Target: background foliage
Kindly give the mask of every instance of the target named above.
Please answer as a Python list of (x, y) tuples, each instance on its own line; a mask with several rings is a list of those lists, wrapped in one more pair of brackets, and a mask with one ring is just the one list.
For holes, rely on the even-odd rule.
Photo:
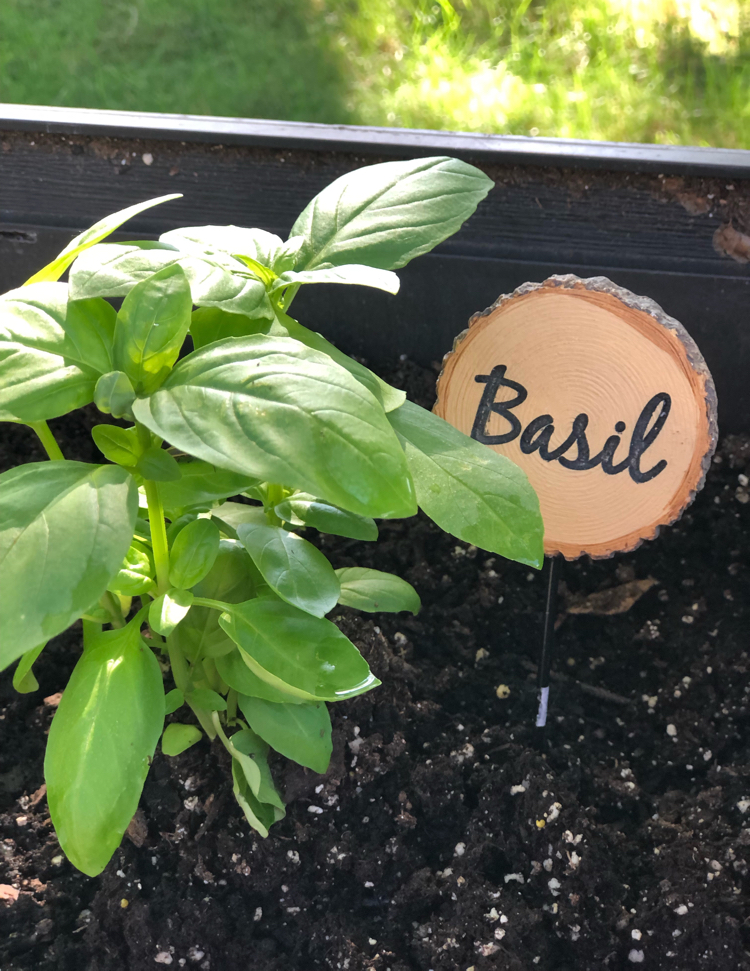
[(743, 0), (425, 0), (281, 0), (269, 5), (253, 0), (86, 0), (4, 0), (0, 6), (0, 101), (25, 103), (238, 116), (586, 138), (750, 148), (750, 16)]

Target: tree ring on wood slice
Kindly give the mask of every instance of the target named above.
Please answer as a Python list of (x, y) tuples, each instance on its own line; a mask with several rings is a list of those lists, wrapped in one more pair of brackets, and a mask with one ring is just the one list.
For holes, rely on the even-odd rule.
[(702, 486), (717, 442), (717, 401), (712, 377), (697, 347), (682, 325), (648, 298), (632, 294), (603, 277), (584, 279), (568, 275), (551, 277), (541, 284), (527, 283), (472, 318), (447, 355), (438, 382), (435, 412), (454, 426), (511, 459), (525, 471), (538, 494), (545, 526), (545, 552), (574, 559), (584, 554), (600, 558), (627, 551), (656, 536), (660, 526), (675, 522)]

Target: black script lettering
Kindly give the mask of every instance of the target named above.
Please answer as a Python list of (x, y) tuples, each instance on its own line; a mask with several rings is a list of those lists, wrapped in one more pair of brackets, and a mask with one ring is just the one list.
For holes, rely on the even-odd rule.
[(624, 422), (618, 421), (615, 426), (615, 430), (618, 434), (608, 437), (600, 455), (602, 468), (605, 473), (611, 475), (615, 475), (626, 470), (630, 464), (630, 454), (623, 460), (617, 464), (613, 464), (614, 454), (621, 441), (620, 434), (626, 430), (626, 426)]
[[(518, 418), (510, 411), (525, 401), (528, 392), (522, 385), (505, 377), (506, 365), (496, 365), (489, 375), (475, 375), (476, 383), (487, 383), (475, 415), (471, 437), (483, 444), (492, 445), (505, 444), (514, 440), (521, 433), (522, 425)], [(490, 435), (487, 431), (487, 425), (492, 412), (506, 419), (511, 426), (508, 432), (498, 435)], [(495, 401), (498, 390), (504, 386), (516, 392), (516, 396), (508, 400), (499, 402)]]
[[(576, 471), (588, 470), (600, 465), (606, 475), (616, 475), (628, 470), (634, 482), (641, 484), (652, 480), (667, 467), (667, 461), (662, 459), (649, 470), (642, 471), (640, 465), (643, 455), (654, 442), (663, 428), (671, 409), (671, 396), (665, 392), (658, 393), (645, 405), (634, 427), (627, 458), (615, 463), (615, 453), (621, 443), (627, 425), (619, 420), (615, 425), (615, 434), (608, 437), (600, 453), (591, 457), (586, 433), (590, 417), (582, 412), (575, 417), (570, 434), (558, 447), (550, 449), (551, 438), (555, 431), (554, 418), (548, 414), (541, 415), (531, 421), (524, 430), (519, 418), (511, 412), (526, 400), (528, 393), (523, 385), (506, 377), (506, 365), (496, 365), (489, 375), (475, 375), (475, 382), (486, 384), (477, 410), (471, 434), (472, 438), (486, 445), (508, 444), (520, 435), (520, 448), (525, 455), (537, 451), (544, 462), (558, 461), (564, 468)], [(506, 433), (494, 435), (488, 434), (487, 425), (493, 413), (505, 419), (510, 427)], [(515, 392), (515, 396), (505, 401), (495, 401), (500, 388), (508, 388)], [(575, 444), (578, 454), (572, 459), (563, 457)]]
[(589, 453), (589, 445), (586, 435), (589, 418), (584, 412), (574, 418), (571, 434), (565, 444), (569, 448), (571, 444), (576, 444), (578, 448), (578, 453), (575, 459), (567, 459), (561, 455), (558, 461), (563, 467), (573, 470), (588, 470), (597, 466), (601, 460), (601, 454), (590, 458)]
[(530, 454), (539, 449), (540, 457), (546, 461), (550, 461), (548, 448), (551, 436), (554, 431), (553, 417), (546, 413), (534, 419), (529, 423), (521, 436), (520, 443), (521, 451), (525, 454)]
[[(663, 427), (671, 409), (671, 396), (663, 391), (653, 396), (643, 409), (639, 417), (633, 432), (629, 455), (629, 474), (635, 483), (644, 483), (650, 481), (661, 473), (667, 465), (666, 460), (662, 459), (648, 471), (641, 471), (640, 463), (643, 453), (651, 446)], [(652, 426), (648, 428), (654, 413), (660, 405), (660, 410)]]

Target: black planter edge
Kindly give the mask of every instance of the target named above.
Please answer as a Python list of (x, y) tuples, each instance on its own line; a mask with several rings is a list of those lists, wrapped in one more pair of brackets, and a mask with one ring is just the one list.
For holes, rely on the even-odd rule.
[(10, 104), (0, 104), (0, 131), (154, 139), (177, 141), (359, 153), (367, 155), (409, 157), (442, 154), (500, 164), (665, 173), (750, 179), (750, 150), (672, 146), (454, 132), (431, 130), (383, 128), (269, 120)]

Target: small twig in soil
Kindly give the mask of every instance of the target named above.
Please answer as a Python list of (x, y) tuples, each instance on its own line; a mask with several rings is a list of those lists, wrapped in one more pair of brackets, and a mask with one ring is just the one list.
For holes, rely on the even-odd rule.
[[(578, 680), (558, 672), (550, 671), (550, 680), (560, 683), (574, 684), (579, 687), (581, 691), (590, 695), (609, 702), (620, 705), (630, 705), (632, 700), (607, 689), (599, 687)], [(536, 664), (528, 659), (521, 659), (520, 663), (526, 670), (533, 674), (537, 674), (538, 668)]]

